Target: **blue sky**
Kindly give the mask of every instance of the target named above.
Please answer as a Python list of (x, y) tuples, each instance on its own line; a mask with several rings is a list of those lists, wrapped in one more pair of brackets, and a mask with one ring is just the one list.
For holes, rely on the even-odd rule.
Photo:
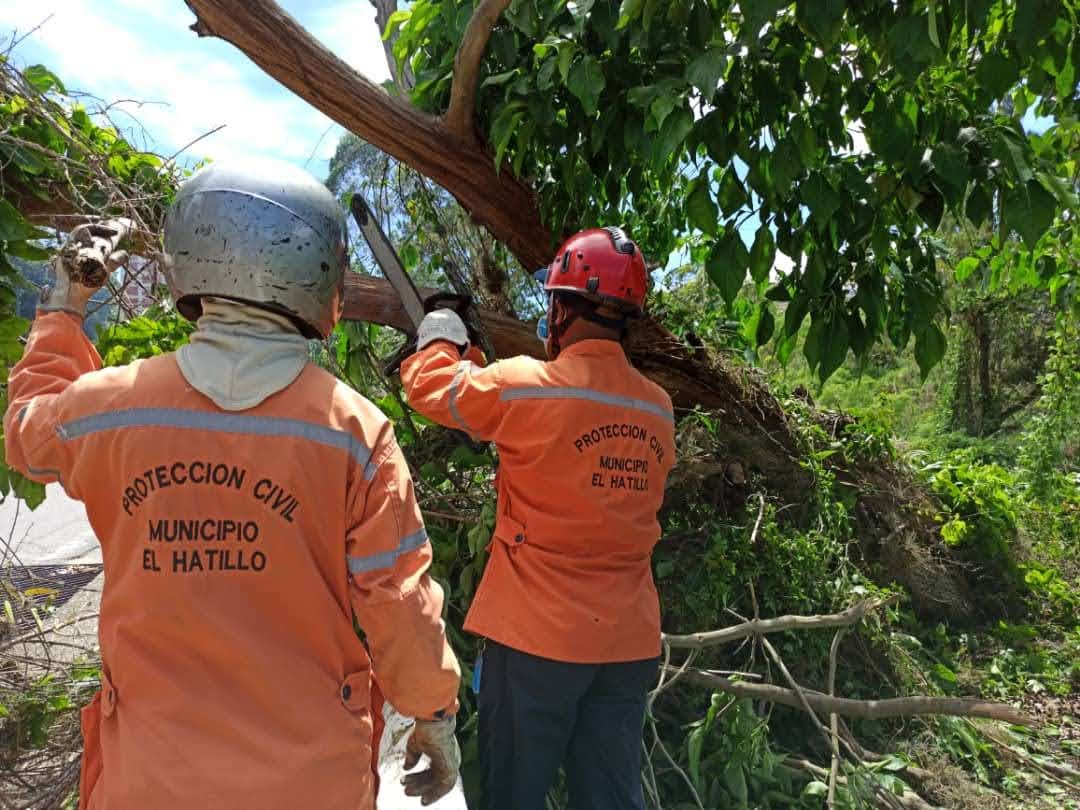
[[(247, 155), (278, 157), (305, 167), (321, 178), (343, 129), (271, 79), (232, 46), (221, 40), (198, 37), (187, 28), (195, 19), (182, 0), (7, 0), (0, 3), (0, 42), (8, 42), (13, 32), (19, 37), (42, 24), (13, 51), (12, 59), (21, 66), (42, 62), (55, 72), (71, 90), (89, 93), (109, 103), (125, 98), (109, 114), (135, 144), (167, 156), (221, 124), (225, 128), (192, 146), (180, 160), (189, 165), (207, 156), (219, 159)], [(282, 5), (332, 51), (373, 81), (381, 82), (390, 76), (371, 7), (367, 0), (285, 0)]]

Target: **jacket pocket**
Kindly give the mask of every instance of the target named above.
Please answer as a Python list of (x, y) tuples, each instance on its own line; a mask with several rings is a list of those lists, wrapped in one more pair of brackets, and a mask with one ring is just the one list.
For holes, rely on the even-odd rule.
[(519, 547), (527, 543), (527, 534), (525, 525), (516, 520), (509, 515), (504, 513), (498, 516), (493, 537), (511, 548)]

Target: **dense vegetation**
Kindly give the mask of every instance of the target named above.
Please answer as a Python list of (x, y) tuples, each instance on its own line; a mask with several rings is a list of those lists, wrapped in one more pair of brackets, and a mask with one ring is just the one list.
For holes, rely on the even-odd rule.
[[(483, 66), (476, 112), (496, 158), (535, 187), (552, 233), (585, 221), (625, 222), (660, 264), (649, 310), (698, 355), (774, 393), (798, 446), (797, 466), (810, 484), (798, 501), (732, 452), (728, 414), (697, 409), (679, 415), (680, 463), (670, 482), (654, 566), (669, 634), (716, 629), (751, 616), (830, 613), (875, 596), (890, 602), (842, 637), (816, 631), (774, 635), (775, 651), (802, 685), (829, 692), (831, 656), (836, 655), (835, 694), (852, 697), (977, 695), (1012, 702), (1042, 722), (1030, 728), (958, 717), (852, 721), (859, 756), (845, 756), (832, 806), (945, 806), (1080, 806), (1080, 300), (1077, 294), (1077, 8), (1071, 2), (778, 2), (517, 0), (494, 31)], [(649, 791), (663, 808), (822, 807), (828, 802), (829, 745), (803, 711), (742, 699), (683, 680), (656, 696), (646, 731)], [(33, 198), (65, 199), (65, 171), (84, 170), (79, 212), (126, 212), (137, 198), (147, 233), (154, 234), (176, 177), (158, 158), (139, 153), (68, 97), (59, 79), (39, 66), (18, 73), (6, 64), (1, 100), (0, 296), (24, 283), (3, 257), (40, 261), (60, 233), (38, 229)], [(371, 398), (392, 418), (411, 465), (436, 551), (435, 574), (449, 591), (448, 627), (466, 669), (475, 657), (475, 641), (459, 629), (483, 568), (494, 515), (492, 449), (467, 444), (408, 410), (394, 381), (383, 378), (379, 363), (401, 340), (391, 329), (345, 322), (311, 356)], [(424, 283), (472, 289), (485, 307), (525, 317), (536, 314), (536, 294), (506, 248), (474, 226), (446, 192), (352, 136), (345, 137), (330, 168), (329, 185), (343, 198), (358, 189), (372, 199), (408, 265)], [(966, 624), (926, 619), (900, 584), (930, 547), (893, 553), (906, 539), (861, 537), (858, 494), (875, 487), (881, 498), (916, 502), (938, 543), (967, 567), (980, 608)], [(27, 684), (4, 669), (4, 628), (0, 617), (0, 773), (67, 733), (93, 665)], [(417, 0), (389, 21), (395, 52), (417, 82), (402, 89), (423, 109), (442, 111), (450, 91), (453, 57), (472, 12), (472, 2)], [(166, 304), (129, 319), (121, 310), (97, 338), (107, 364), (171, 350), (191, 331)], [(786, 684), (767, 648), (755, 639), (703, 652), (694, 666)], [(465, 777), (471, 793), (477, 788), (474, 697), (462, 688)], [(0, 297), (4, 366), (16, 358), (27, 324), (12, 317), (13, 296)], [(0, 466), (0, 496), (39, 500), (42, 491)], [(1034, 131), (1021, 124), (1029, 108), (1051, 118)], [(33, 598), (6, 588), (0, 604)], [(373, 271), (362, 248), (353, 268)]]

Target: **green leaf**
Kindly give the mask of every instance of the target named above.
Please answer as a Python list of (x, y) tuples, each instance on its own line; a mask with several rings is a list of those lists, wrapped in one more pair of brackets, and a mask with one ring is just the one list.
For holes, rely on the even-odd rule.
[(968, 279), (981, 265), (980, 258), (971, 256), (964, 259), (957, 264), (954, 273), (954, 277), (958, 283), (962, 283)]
[(1014, 87), (1019, 77), (1019, 65), (1015, 60), (994, 50), (982, 56), (975, 70), (975, 77), (977, 85), (981, 87), (986, 94), (985, 98), (988, 102), (999, 100), (1005, 97), (1008, 91)]
[(1011, 130), (998, 130), (994, 145), (994, 152), (1003, 162), (1011, 166), (1015, 178), (1021, 183), (1026, 183), (1032, 180), (1034, 175), (1027, 157), (1026, 141), (1019, 135)]
[(687, 188), (686, 204), (688, 219), (691, 226), (697, 228), (707, 234), (715, 236), (718, 232), (719, 220), (718, 212), (709, 190), (708, 175), (706, 171), (690, 182)]
[(60, 93), (66, 95), (67, 91), (63, 84), (58, 77), (46, 68), (40, 64), (27, 67), (23, 72), (24, 77), (30, 85), (34, 87), (39, 93), (46, 93), (55, 88)]
[(710, 279), (719, 289), (723, 298), (729, 305), (735, 300), (745, 280), (749, 258), (749, 254), (737, 231), (731, 228), (721, 240), (713, 247), (706, 265), (706, 271)]
[(1043, 234), (1053, 222), (1057, 211), (1057, 203), (1054, 197), (1036, 181), (1032, 180), (1022, 187), (1015, 187), (1006, 196), (1004, 206), (1004, 218), (1008, 226), (1019, 233), (1028, 248), (1034, 248)]
[(567, 82), (567, 87), (581, 102), (587, 116), (592, 117), (597, 111), (599, 98), (605, 87), (605, 79), (599, 64), (592, 56), (586, 55), (571, 68)]
[(10, 241), (7, 246), (7, 250), (8, 254), (28, 261), (39, 262), (48, 260), (52, 255), (50, 251), (40, 247), (32, 242), (28, 241)]
[(840, 367), (846, 358), (849, 347), (849, 332), (848, 323), (845, 313), (833, 311), (827, 321), (822, 343), (818, 368), (819, 379), (823, 383)]
[(767, 224), (762, 224), (758, 229), (750, 254), (749, 268), (752, 279), (757, 283), (761, 283), (767, 279), (775, 261), (776, 253), (775, 241), (771, 230)]
[(578, 45), (571, 41), (560, 41), (558, 48), (558, 69), (563, 82), (568, 84), (569, 73), (572, 62), (578, 51)]
[(791, 185), (801, 172), (803, 167), (801, 156), (798, 148), (790, 138), (784, 138), (777, 145), (771, 154), (771, 176), (773, 187), (782, 199), (790, 197)]
[(502, 167), (503, 157), (511, 139), (515, 132), (518, 124), (524, 116), (526, 111), (526, 104), (522, 101), (514, 101), (504, 107), (492, 125), (490, 141), (495, 148), (495, 164), (497, 170)]
[(864, 117), (864, 130), (870, 147), (887, 162), (891, 164), (904, 163), (914, 150), (916, 135), (915, 123), (902, 106), (894, 105), (891, 100), (879, 94), (875, 99), (873, 108)]
[(729, 167), (724, 172), (719, 184), (718, 197), (720, 208), (725, 217), (729, 217), (749, 203), (747, 194), (738, 178), (734, 168)]
[(741, 0), (739, 5), (743, 12), (745, 23), (745, 38), (752, 41), (756, 41), (760, 31), (764, 24), (774, 18), (779, 10), (790, 4), (791, 0)]
[(951, 144), (938, 144), (933, 149), (931, 156), (931, 162), (938, 179), (938, 185), (950, 205), (955, 205), (961, 201), (966, 190), (969, 177), (966, 152), (961, 148)]
[(798, 294), (788, 305), (785, 312), (784, 325), (784, 335), (791, 338), (797, 334), (809, 310), (810, 300), (810, 296), (803, 294)]
[(1054, 27), (1056, 21), (1062, 10), (1060, 0), (1020, 0), (1015, 6), (1013, 21), (1013, 33), (1019, 53), (1023, 56), (1031, 55), (1038, 45)]
[(645, 0), (623, 0), (620, 10), (617, 28), (620, 29), (624, 28), (640, 16), (645, 4)]
[(946, 337), (935, 323), (931, 323), (917, 334), (914, 351), (916, 360), (921, 372), (923, 382), (927, 379), (930, 372), (944, 356), (946, 345)]
[(707, 50), (696, 57), (688, 66), (686, 72), (687, 81), (698, 89), (706, 101), (711, 100), (724, 73), (727, 61), (724, 49), (715, 47)]
[(807, 784), (802, 793), (802, 796), (813, 798), (823, 797), (827, 795), (829, 789), (827, 784), (823, 782), (815, 780)]
[(800, 193), (803, 200), (810, 209), (816, 218), (823, 222), (827, 222), (841, 205), (841, 198), (820, 172), (814, 172), (800, 187)]
[(942, 47), (938, 30), (937, 19), (937, 14), (934, 0), (930, 0), (928, 4), (928, 35), (932, 44), (940, 50)]
[(990, 216), (992, 212), (992, 200), (986, 189), (980, 184), (973, 184), (970, 189), (965, 204), (965, 216), (976, 226), (981, 226)]
[(508, 82), (521, 72), (520, 69), (515, 68), (514, 70), (508, 71), (502, 73), (489, 76), (481, 83), (481, 88), (492, 86), (500, 86)]
[(758, 321), (755, 334), (755, 345), (759, 347), (767, 343), (773, 336), (775, 329), (775, 319), (768, 304), (763, 302), (760, 309)]
[(9, 479), (12, 491), (15, 496), (23, 501), (30, 510), (35, 510), (45, 499), (45, 486), (26, 478), (14, 470), (9, 470)]
[(816, 38), (824, 50), (828, 51), (836, 44), (841, 32), (846, 0), (800, 0), (797, 4), (797, 17), (803, 29)]
[(827, 273), (826, 264), (820, 251), (815, 251), (808, 259), (803, 275), (803, 285), (807, 291), (814, 295), (819, 295), (823, 290)]
[(951, 684), (956, 684), (958, 681), (956, 674), (942, 663), (939, 662), (934, 664), (932, 671), (935, 676), (942, 681)]
[(684, 143), (694, 126), (694, 120), (691, 111), (685, 106), (668, 116), (653, 146), (653, 165), (663, 165), (673, 158), (682, 156)]
[(726, 166), (731, 159), (732, 151), (730, 128), (730, 123), (720, 110), (714, 110), (709, 113), (698, 123), (701, 133), (701, 140), (705, 145), (710, 158), (719, 166)]
[(33, 228), (23, 217), (20, 212), (5, 199), (0, 198), (0, 241), (12, 241), (23, 240), (32, 236)]

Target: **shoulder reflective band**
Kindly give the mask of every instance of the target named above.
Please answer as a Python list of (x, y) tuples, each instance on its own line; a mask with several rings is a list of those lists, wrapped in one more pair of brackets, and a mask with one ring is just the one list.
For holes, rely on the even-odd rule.
[(448, 404), (450, 412), (455, 422), (460, 428), (473, 437), (473, 433), (466, 423), (458, 410), (457, 403), (458, 396), (461, 383), (466, 373), (469, 373), (474, 363), (464, 360), (459, 363), (457, 371), (451, 383)]
[(503, 401), (526, 400), (569, 399), (590, 401), (612, 406), (629, 408), (649, 413), (674, 423), (674, 415), (661, 406), (651, 402), (585, 388), (571, 387), (538, 387), (529, 387), (504, 389), (499, 396)]
[(350, 433), (323, 425), (287, 418), (160, 408), (142, 408), (106, 412), (87, 416), (59, 426), (57, 432), (63, 440), (68, 441), (99, 432), (128, 428), (151, 427), (196, 430), (243, 435), (272, 436), (295, 438), (344, 450), (364, 469), (364, 479), (371, 480), (377, 469), (371, 462), (371, 450)]
[(415, 550), (421, 547), (429, 540), (425, 529), (421, 527), (419, 531), (401, 538), (396, 549), (365, 556), (348, 556), (347, 561), (349, 574), (358, 574), (391, 567), (401, 555)]

